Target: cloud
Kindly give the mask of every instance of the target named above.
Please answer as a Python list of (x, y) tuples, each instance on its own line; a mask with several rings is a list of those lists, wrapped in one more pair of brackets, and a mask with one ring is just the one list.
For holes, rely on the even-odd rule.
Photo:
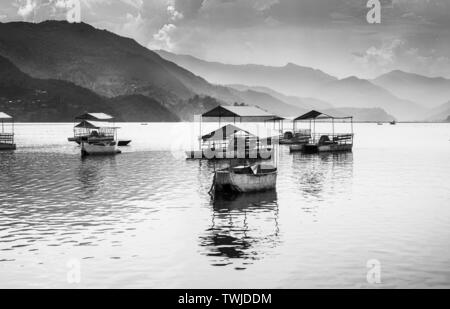
[(396, 39), (385, 41), (381, 47), (372, 46), (362, 53), (354, 53), (358, 61), (364, 66), (373, 66), (381, 70), (386, 67), (391, 65), (396, 62), (397, 55), (400, 53), (402, 47), (405, 46), (405, 41), (397, 37)]
[(169, 15), (170, 20), (174, 22), (180, 20), (184, 18), (183, 14), (177, 11), (174, 5), (170, 4), (167, 8), (167, 11)]
[(157, 33), (153, 35), (153, 41), (148, 44), (148, 48), (151, 49), (157, 50), (158, 49), (162, 49), (166, 50), (171, 51), (173, 50), (175, 45), (171, 38), (172, 33), (178, 28), (173, 24), (165, 24)]
[(22, 1), (24, 0), (20, 1), (16, 1), (18, 2), (18, 9), (17, 14), (23, 18), (27, 18), (33, 13), (37, 6), (37, 4), (36, 0), (28, 0)]

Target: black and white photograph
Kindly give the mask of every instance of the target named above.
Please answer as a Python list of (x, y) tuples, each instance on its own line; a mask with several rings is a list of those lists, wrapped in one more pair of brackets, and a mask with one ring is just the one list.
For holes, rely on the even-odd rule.
[[(327, 290), (450, 289), (450, 0), (0, 0), (0, 289), (65, 289), (135, 289), (180, 291), (170, 303), (209, 306), (277, 303), (271, 290)], [(243, 292), (195, 295), (190, 291), (231, 289)]]

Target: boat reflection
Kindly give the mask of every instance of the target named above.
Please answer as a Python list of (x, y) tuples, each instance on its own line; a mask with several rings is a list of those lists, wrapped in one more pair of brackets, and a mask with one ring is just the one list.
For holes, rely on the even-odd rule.
[(241, 270), (245, 269), (256, 261), (262, 259), (270, 250), (279, 244), (278, 210), (277, 195), (275, 191), (257, 194), (245, 194), (230, 196), (216, 196), (212, 201), (213, 208), (211, 225), (200, 239), (200, 244), (204, 249), (203, 254), (209, 257), (213, 266), (232, 266), (236, 269)]
[(325, 153), (317, 155), (299, 154), (301, 153), (294, 154), (292, 167), (293, 169), (294, 180), (298, 183), (305, 198), (321, 200), (350, 188), (353, 176), (353, 153), (349, 152), (341, 153)]
[(77, 172), (78, 180), (81, 186), (80, 187), (85, 194), (84, 198), (87, 199), (91, 198), (97, 194), (101, 190), (102, 186), (106, 183), (106, 179), (111, 172), (112, 171), (116, 170), (116, 158), (113, 156), (96, 156), (88, 157), (86, 156), (81, 158)]

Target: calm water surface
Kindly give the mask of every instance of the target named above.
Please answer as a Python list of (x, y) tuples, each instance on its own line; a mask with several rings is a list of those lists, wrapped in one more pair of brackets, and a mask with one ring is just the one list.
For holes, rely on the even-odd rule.
[[(381, 264), (382, 287), (418, 288), (423, 287), (450, 287), (450, 124), (402, 124), (382, 127), (372, 124), (355, 124), (357, 136), (353, 154), (307, 156), (299, 154), (290, 155), (287, 148), (281, 148), (277, 192), (242, 196), (232, 200), (212, 200), (208, 194), (212, 181), (214, 165), (207, 162), (185, 161), (182, 150), (190, 147), (195, 130), (188, 124), (123, 124), (120, 137), (133, 139), (133, 144), (119, 156), (81, 159), (78, 147), (65, 141), (72, 132), (72, 124), (18, 124), (16, 128), (18, 151), (0, 154), (0, 287), (123, 288), (141, 287), (150, 288), (342, 288), (375, 287), (367, 283), (367, 261), (377, 259)], [(82, 282), (76, 286), (67, 282), (70, 261), (80, 261)]]

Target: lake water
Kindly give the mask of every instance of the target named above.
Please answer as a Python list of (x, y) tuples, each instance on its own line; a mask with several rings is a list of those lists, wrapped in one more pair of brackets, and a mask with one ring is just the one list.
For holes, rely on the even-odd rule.
[[(256, 195), (244, 195), (232, 200), (212, 200), (208, 194), (213, 178), (214, 164), (203, 161), (185, 161), (182, 151), (193, 141), (192, 125), (181, 124), (121, 124), (120, 137), (133, 139), (132, 146), (116, 157), (96, 157), (81, 159), (78, 146), (67, 142), (74, 124), (17, 124), (16, 129), (18, 151), (0, 153), (0, 288), (26, 287), (65, 288), (399, 288), (450, 288), (450, 124), (400, 124), (396, 126), (365, 124), (355, 124), (356, 139), (353, 153), (334, 155), (290, 155), (287, 148), (281, 148), (278, 161), (279, 175), (276, 192)], [(367, 264), (371, 259), (380, 262), (381, 285), (369, 285)], [(79, 275), (80, 283), (69, 283), (74, 271)]]

